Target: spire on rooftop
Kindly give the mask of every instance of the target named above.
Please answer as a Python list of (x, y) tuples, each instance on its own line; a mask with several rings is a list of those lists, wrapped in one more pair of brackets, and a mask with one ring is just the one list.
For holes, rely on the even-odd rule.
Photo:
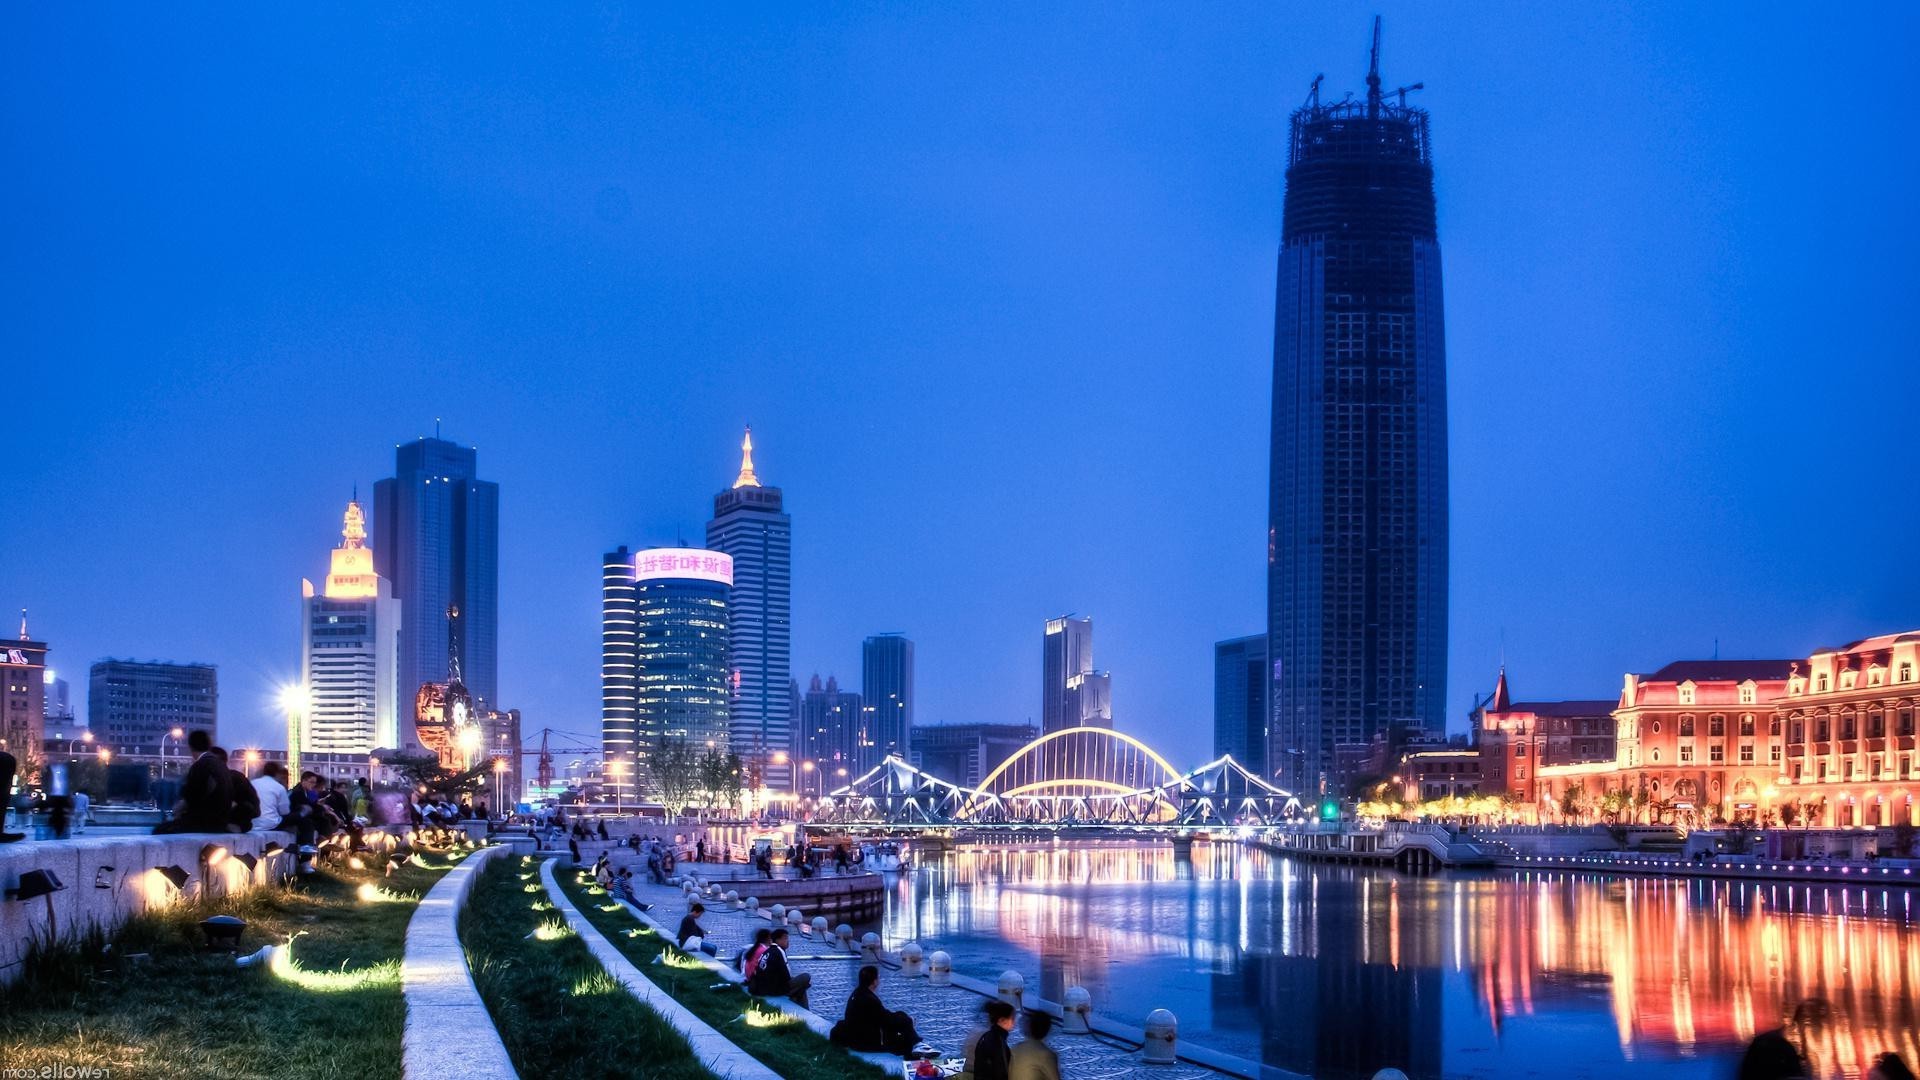
[(761, 486), (755, 474), (752, 457), (751, 427), (747, 426), (742, 444), (742, 462), (740, 472), (733, 486), (734, 489), (745, 487), (757, 487)]
[(1496, 713), (1508, 711), (1511, 704), (1504, 664), (1500, 669), (1497, 681), (1491, 698), (1486, 705), (1487, 711)]

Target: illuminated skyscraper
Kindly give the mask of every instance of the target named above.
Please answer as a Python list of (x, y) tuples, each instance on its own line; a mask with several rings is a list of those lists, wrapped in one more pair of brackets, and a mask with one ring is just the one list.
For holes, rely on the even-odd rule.
[(1075, 726), (1111, 727), (1110, 673), (1093, 669), (1092, 619), (1065, 616), (1046, 621), (1043, 639), (1043, 678), (1042, 731), (1047, 732)]
[(411, 716), (403, 729), (396, 686), (401, 609), (389, 583), (374, 570), (374, 552), (367, 547), (364, 513), (356, 500), (349, 503), (344, 516), (342, 543), (331, 552), (330, 572), (319, 595), (310, 580), (302, 580), (302, 671), (306, 702), (300, 750), (305, 753), (369, 753), (376, 749), (401, 748), (403, 740), (411, 742)]
[(703, 752), (710, 745), (724, 753), (731, 746), (729, 637), (732, 561), (726, 554), (704, 549), (656, 548), (640, 550), (634, 558), (633, 605), (635, 671), (634, 721), (637, 774), (644, 782), (651, 754), (667, 739), (685, 740)]
[(373, 549), (376, 573), (388, 580), (402, 608), (398, 666), (394, 689), (397, 708), (410, 717), (421, 685), (446, 681), (450, 678), (449, 609), (458, 609), (453, 629), (465, 687), (486, 708), (497, 708), (498, 485), (476, 478), (476, 451), (435, 437), (397, 446), (395, 477), (376, 482)]
[(914, 643), (901, 634), (891, 633), (866, 638), (862, 646), (863, 676), (862, 684), (863, 714), (862, 728), (866, 733), (867, 751), (856, 763), (862, 773), (891, 754), (908, 759), (911, 752), (911, 734), (914, 722)]
[(622, 778), (622, 784), (637, 775), (637, 653), (634, 598), (634, 555), (625, 545), (602, 556), (603, 647), (602, 670), (602, 706), (603, 756), (609, 775)]
[(1268, 551), (1268, 638), (1273, 671), (1272, 762), (1286, 787), (1312, 793), (1329, 777), (1335, 745), (1366, 743), (1393, 724), (1433, 733), (1443, 732), (1448, 598), (1448, 497), (1444, 344), (1441, 278), (1427, 112), (1383, 95), (1378, 68), (1378, 21), (1365, 99), (1321, 104), (1316, 80), (1308, 103), (1292, 115), (1282, 243), (1278, 263)]
[(1216, 642), (1215, 650), (1214, 754), (1229, 754), (1249, 770), (1264, 777), (1270, 776), (1267, 698), (1271, 683), (1267, 653), (1268, 641), (1264, 634)]
[(732, 705), (732, 748), (750, 763), (760, 763), (769, 790), (793, 791), (792, 750), (792, 709), (789, 695), (791, 636), (791, 518), (784, 512), (782, 490), (762, 485), (754, 471), (750, 428), (742, 442), (742, 465), (733, 486), (714, 497), (714, 516), (706, 528), (707, 547), (731, 555), (734, 573), (731, 605)]

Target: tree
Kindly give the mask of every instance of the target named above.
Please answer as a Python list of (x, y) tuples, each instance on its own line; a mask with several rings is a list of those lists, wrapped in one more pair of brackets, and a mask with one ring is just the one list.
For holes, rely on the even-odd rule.
[(691, 744), (685, 738), (666, 738), (651, 756), (651, 774), (654, 787), (666, 809), (676, 817), (683, 813), (701, 788), (701, 778), (699, 774), (699, 756)]
[(1589, 803), (1583, 781), (1576, 781), (1563, 791), (1559, 803), (1559, 808), (1566, 821), (1574, 822), (1583, 819), (1587, 812)]
[(699, 789), (704, 795), (709, 808), (732, 804), (730, 793), (737, 793), (737, 777), (730, 756), (713, 747), (709, 747), (699, 759), (696, 767)]
[(437, 755), (426, 754), (417, 756), (405, 755), (386, 758), (383, 762), (395, 769), (413, 789), (424, 787), (428, 793), (441, 795), (456, 803), (460, 797), (477, 794), (488, 780), (493, 764), (490, 758), (466, 770), (450, 770), (441, 765)]

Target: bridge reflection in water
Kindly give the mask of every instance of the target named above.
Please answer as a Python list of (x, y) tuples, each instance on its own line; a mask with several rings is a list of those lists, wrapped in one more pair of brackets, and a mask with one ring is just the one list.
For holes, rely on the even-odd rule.
[(1009, 966), (1041, 978), (1040, 992), (1056, 1001), (1067, 985), (1085, 985), (1099, 1010), (1137, 1024), (1153, 1007), (1170, 1007), (1181, 1019), (1183, 1038), (1328, 1080), (1363, 1075), (1390, 1063), (1417, 1077), (1504, 1076), (1536, 1070), (1555, 1077), (1634, 1075), (1719, 1078), (1754, 1032), (1782, 1025), (1803, 999), (1823, 998), (1829, 1011), (1799, 1031), (1821, 1077), (1858, 1076), (1886, 1049), (1920, 1061), (1920, 916), (1908, 891), (1620, 878), (1593, 874), (1497, 872), (1414, 878), (1380, 870), (1294, 863), (1223, 844), (1195, 846), (1193, 862), (1178, 861), (1166, 843), (1080, 842), (1038, 847), (972, 846), (903, 878), (890, 899), (884, 934), (892, 946), (913, 939), (954, 953), (956, 969), (990, 978)]

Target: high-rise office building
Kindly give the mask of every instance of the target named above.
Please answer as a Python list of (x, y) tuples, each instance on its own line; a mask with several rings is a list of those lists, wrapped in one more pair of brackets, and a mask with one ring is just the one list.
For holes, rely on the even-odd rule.
[(731, 556), (734, 569), (731, 616), (733, 750), (752, 763), (759, 763), (769, 790), (793, 791), (791, 710), (789, 701), (791, 630), (791, 518), (784, 512), (782, 490), (762, 484), (754, 471), (750, 428), (743, 439), (741, 468), (732, 486), (714, 497), (714, 515), (706, 528), (707, 547)]
[(1048, 732), (1075, 726), (1112, 726), (1110, 691), (1110, 673), (1093, 669), (1093, 629), (1090, 617), (1078, 618), (1069, 615), (1046, 621), (1043, 639), (1043, 675), (1042, 730)]
[(718, 551), (683, 548), (652, 548), (639, 551), (634, 558), (633, 611), (635, 672), (634, 720), (637, 773), (645, 789), (650, 756), (667, 740), (683, 740), (704, 752), (708, 746), (725, 753), (731, 745), (730, 589), (734, 577), (731, 557)]
[[(46, 655), (48, 651), (47, 642), (31, 639), (23, 609), (18, 637), (0, 640), (0, 749), (12, 754), (22, 765), (31, 757), (42, 753), (48, 716)], [(10, 794), (0, 791), (0, 799)]]
[(1040, 730), (1031, 724), (961, 723), (926, 725), (914, 728), (911, 733), (911, 762), (924, 771), (963, 787), (975, 787), (995, 768), (1038, 737)]
[(1322, 104), (1317, 90), (1291, 118), (1282, 243), (1278, 261), (1268, 547), (1268, 638), (1275, 679), (1271, 696), (1274, 765), (1290, 790), (1318, 793), (1327, 779), (1335, 745), (1367, 743), (1391, 725), (1443, 732), (1448, 590), (1448, 497), (1444, 344), (1441, 278), (1427, 112), (1383, 95), (1378, 67), (1378, 22), (1365, 98)]
[(388, 582), (374, 571), (374, 552), (366, 546), (365, 517), (357, 500), (349, 502), (344, 517), (341, 544), (332, 550), (330, 570), (318, 594), (311, 580), (302, 580), (302, 671), (306, 706), (301, 725), (301, 753), (364, 753), (403, 746), (396, 686), (401, 609)]
[(863, 728), (869, 733), (874, 753), (866, 767), (876, 764), (890, 754), (906, 759), (911, 751), (911, 734), (914, 724), (914, 642), (900, 634), (891, 633), (865, 638), (862, 651)]
[[(94, 735), (94, 747), (107, 749), (114, 755), (148, 759), (166, 765), (169, 758), (184, 765), (185, 735), (195, 729), (207, 731), (217, 743), (217, 673), (213, 665), (107, 659), (93, 663), (89, 670), (88, 728)], [(177, 728), (183, 733), (177, 737), (170, 735)]]
[(633, 553), (624, 545), (602, 557), (602, 756), (609, 776), (623, 785), (639, 774), (636, 712), (638, 679), (638, 659), (635, 620), (635, 566)]
[(841, 690), (835, 677), (829, 675), (823, 684), (819, 675), (815, 673), (801, 702), (799, 728), (796, 734), (794, 755), (800, 786), (797, 793), (804, 796), (819, 796), (838, 788), (867, 770), (859, 764), (872, 754), (873, 747), (862, 726), (863, 700), (858, 692)]
[(1214, 701), (1214, 754), (1231, 755), (1248, 770), (1262, 776), (1270, 776), (1267, 702), (1271, 679), (1267, 656), (1268, 641), (1264, 634), (1219, 641), (1215, 647)]
[[(498, 544), (498, 485), (476, 478), (476, 450), (436, 438), (397, 445), (395, 476), (375, 483), (374, 570), (389, 582), (402, 607), (394, 695), (404, 739), (410, 736), (417, 695), (423, 684), (450, 680), (449, 623), (462, 669), (462, 682), (483, 708), (497, 708)], [(449, 620), (449, 609), (457, 609), (457, 618)]]

